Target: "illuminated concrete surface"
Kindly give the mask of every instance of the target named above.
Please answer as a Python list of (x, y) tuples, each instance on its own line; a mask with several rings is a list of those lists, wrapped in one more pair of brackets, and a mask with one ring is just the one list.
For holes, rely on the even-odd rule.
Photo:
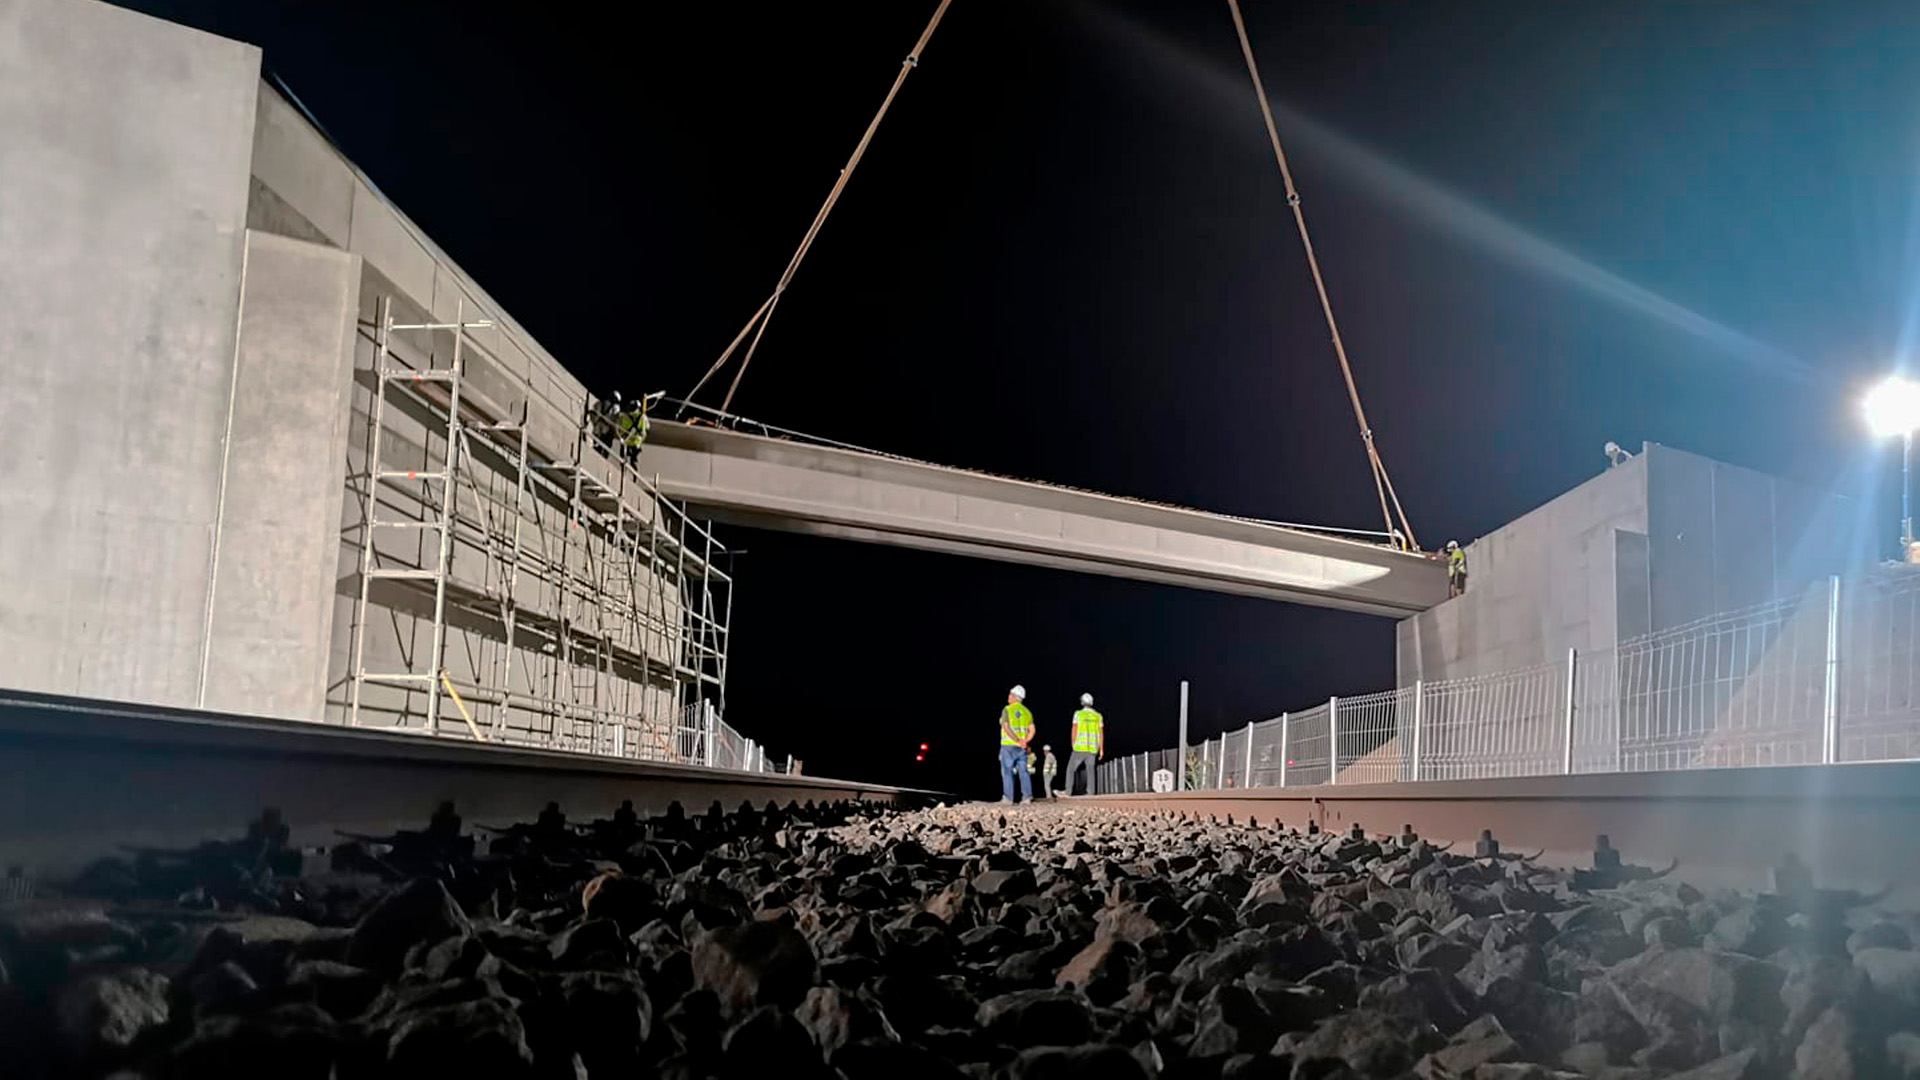
[(642, 472), (657, 477), (663, 493), (734, 523), (966, 555), (1373, 614), (1406, 615), (1427, 610), (1447, 597), (1444, 568), (1437, 562), (1375, 545), (1311, 534), (1219, 515), (830, 447), (675, 423), (656, 423), (643, 457)]

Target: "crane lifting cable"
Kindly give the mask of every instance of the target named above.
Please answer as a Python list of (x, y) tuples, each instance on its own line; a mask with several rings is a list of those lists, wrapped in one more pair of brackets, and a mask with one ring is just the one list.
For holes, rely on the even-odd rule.
[(1292, 210), (1311, 273), (1372, 471), (1381, 510), (1389, 535), (1396, 538), (1396, 546), (1418, 552), (1419, 545), (1394, 489), (1366, 416), (1309, 233), (1300, 197), (1292, 177), (1239, 5), (1238, 0), (1227, 0), (1246, 65), (1256, 92), (1270, 142), (1284, 182), (1288, 204)]
[[(919, 58), (952, 0), (941, 0), (934, 13), (910, 52), (902, 62), (900, 69), (878, 110), (852, 153), (772, 292), (714, 363), (685, 397), (690, 402), (714, 375), (719, 372), (751, 332), (752, 336), (719, 410), (723, 416), (727, 414), (732, 400), (782, 295), (791, 282), (799, 266), (843, 192), (878, 128), (910, 72), (918, 66)], [(686, 412), (684, 403), (677, 416)]]

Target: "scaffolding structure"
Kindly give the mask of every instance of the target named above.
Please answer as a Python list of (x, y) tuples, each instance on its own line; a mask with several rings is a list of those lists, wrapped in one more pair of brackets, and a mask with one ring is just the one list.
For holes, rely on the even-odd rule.
[(486, 392), (491, 357), (472, 333), (493, 324), (467, 320), (463, 302), (451, 322), (396, 322), (391, 297), (382, 297), (373, 334), (373, 364), (355, 375), (369, 386), (365, 459), (358, 476), (358, 572), (344, 717), (349, 726), (375, 726), (613, 756), (717, 764), (733, 735), (722, 722), (732, 578), (717, 565), (726, 552), (711, 533), (640, 474), (635, 457), (612, 446), (612, 426), (603, 404), (589, 399), (565, 435), (550, 424), (535, 431), (532, 394), (503, 407)]

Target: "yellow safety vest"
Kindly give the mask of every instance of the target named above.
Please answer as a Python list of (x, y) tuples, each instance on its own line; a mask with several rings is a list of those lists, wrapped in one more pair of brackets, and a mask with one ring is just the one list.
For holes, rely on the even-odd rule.
[(1003, 732), (1001, 746), (1019, 746), (1031, 738), (1033, 730), (1033, 721), (1031, 712), (1022, 703), (1014, 703), (1006, 706), (1002, 715), (1011, 736)]
[(1103, 724), (1103, 717), (1099, 712), (1090, 708), (1084, 708), (1076, 711), (1073, 717), (1073, 751), (1078, 752), (1098, 752), (1100, 748), (1100, 740)]

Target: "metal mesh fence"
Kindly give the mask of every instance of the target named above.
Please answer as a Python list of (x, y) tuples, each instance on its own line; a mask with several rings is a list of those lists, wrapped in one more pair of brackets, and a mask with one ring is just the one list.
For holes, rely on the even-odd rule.
[(1502, 776), (1542, 775), (1560, 771), (1561, 721), (1565, 713), (1565, 669), (1559, 666), (1546, 666), (1503, 674), (1422, 685), (1417, 755), (1411, 754), (1409, 773), (1423, 780), (1444, 780)]
[(1618, 649), (1569, 654), (1562, 662), (1484, 676), (1422, 683), (1394, 690), (1339, 699), (1245, 725), (1187, 748), (1150, 751), (1103, 764), (1101, 791), (1150, 792), (1155, 771), (1166, 768), (1186, 788), (1278, 787), (1887, 760), (1920, 759), (1920, 572), (1904, 568), (1821, 582), (1795, 597), (1708, 618), (1623, 643)]

